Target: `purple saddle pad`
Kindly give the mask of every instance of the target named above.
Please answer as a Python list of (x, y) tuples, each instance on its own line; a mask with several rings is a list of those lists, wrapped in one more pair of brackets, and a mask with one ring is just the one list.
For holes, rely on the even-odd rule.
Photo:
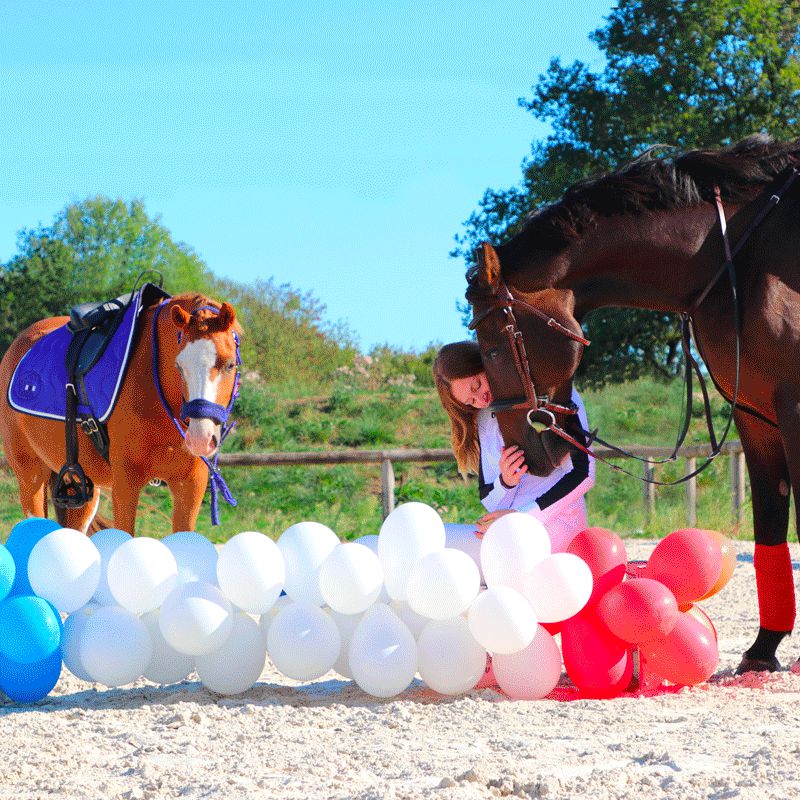
[[(48, 334), (34, 344), (19, 363), (12, 377), (8, 392), (8, 403), (17, 411), (36, 416), (59, 420), (65, 420), (66, 386), (68, 380), (65, 358), (72, 334), (65, 325)], [(96, 363), (86, 375), (84, 383), (89, 405), (79, 402), (77, 410), (79, 416), (92, 414), (98, 422), (105, 422), (111, 414), (119, 395), (132, 349), (141, 308), (142, 292), (138, 291), (135, 295), (113, 337)]]

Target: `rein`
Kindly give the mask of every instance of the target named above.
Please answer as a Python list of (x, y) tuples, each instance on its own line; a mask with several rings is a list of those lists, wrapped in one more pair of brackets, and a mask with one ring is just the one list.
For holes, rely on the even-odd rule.
[[(174, 415), (164, 394), (159, 375), (159, 354), (157, 324), (161, 311), (170, 299), (164, 299), (155, 310), (152, 325), (153, 354), (152, 365), (154, 382), (160, 402), (183, 440), (187, 437), (182, 422), (191, 418), (209, 418), (218, 422), (222, 428), (217, 450), (212, 461), (203, 456), (199, 456), (208, 469), (211, 483), (211, 517), (212, 525), (219, 525), (218, 494), (222, 494), (224, 500), (234, 508), (238, 504), (218, 469), (219, 448), (235, 426), (235, 421), (227, 422), (239, 392), (241, 359), (239, 337), (234, 331), (233, 335), (236, 346), (236, 373), (233, 391), (227, 407), (202, 399), (198, 399), (187, 402), (183, 399), (180, 411), (180, 420)], [(203, 306), (192, 311), (193, 315), (202, 310), (208, 310), (218, 314), (218, 309), (210, 306)], [(179, 344), (181, 339), (181, 331), (178, 335)]]

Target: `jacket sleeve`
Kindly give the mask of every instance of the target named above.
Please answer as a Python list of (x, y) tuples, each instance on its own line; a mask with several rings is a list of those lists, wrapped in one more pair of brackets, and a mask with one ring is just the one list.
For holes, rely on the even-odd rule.
[[(481, 416), (478, 428), (478, 435), (480, 450), (478, 482), (480, 500), (488, 512), (512, 508), (517, 492), (517, 487), (508, 489), (502, 485), (497, 465), (499, 464), (499, 453), (495, 452), (496, 447), (493, 441), (497, 423), (495, 418)], [(498, 472), (493, 481), (487, 481), (484, 472), (484, 462), (486, 458), (491, 459), (491, 465), (495, 469), (490, 469), (490, 473)], [(491, 466), (488, 460), (486, 466)], [(497, 463), (493, 462), (496, 456)]]

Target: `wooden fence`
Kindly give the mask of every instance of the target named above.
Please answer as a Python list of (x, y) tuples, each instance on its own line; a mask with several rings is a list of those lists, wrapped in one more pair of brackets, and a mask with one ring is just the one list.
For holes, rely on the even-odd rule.
[[(221, 466), (271, 466), (326, 465), (352, 463), (381, 465), (381, 495), (384, 518), (395, 507), (395, 478), (393, 464), (401, 462), (416, 462), (421, 463), (455, 461), (450, 449), (394, 449), (378, 450), (345, 449), (334, 451), (247, 453), (222, 453), (218, 459)], [(741, 445), (737, 440), (724, 444), (721, 455), (730, 457), (731, 500), (735, 519), (741, 523), (745, 494), (745, 462)], [(682, 449), (680, 457), (685, 461), (685, 474), (692, 473), (707, 456), (708, 446), (687, 446)], [(686, 511), (687, 525), (696, 526), (697, 487), (696, 477), (685, 480)], [(632, 446), (627, 449), (632, 455), (651, 459), (663, 459), (671, 454), (672, 448), (653, 446)], [(656, 485), (642, 482), (644, 510), (648, 518), (654, 513)], [(655, 467), (645, 462), (641, 462), (642, 478), (655, 478)], [(617, 459), (622, 457), (607, 448), (599, 447), (594, 450), (602, 457)]]

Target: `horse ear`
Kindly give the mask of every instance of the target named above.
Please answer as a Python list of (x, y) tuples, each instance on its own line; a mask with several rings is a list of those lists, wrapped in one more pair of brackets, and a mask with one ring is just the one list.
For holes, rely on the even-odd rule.
[(495, 250), (491, 244), (484, 240), (475, 252), (475, 256), (478, 267), (477, 279), (482, 284), (493, 291), (496, 291), (499, 286), (501, 277), (501, 268), (499, 258)]
[(223, 332), (229, 330), (234, 324), (236, 320), (236, 314), (234, 309), (230, 303), (223, 302), (219, 311), (216, 321), (218, 329)]
[(178, 305), (173, 305), (171, 309), (171, 317), (175, 325), (181, 330), (185, 329), (191, 320), (191, 314), (186, 311)]

